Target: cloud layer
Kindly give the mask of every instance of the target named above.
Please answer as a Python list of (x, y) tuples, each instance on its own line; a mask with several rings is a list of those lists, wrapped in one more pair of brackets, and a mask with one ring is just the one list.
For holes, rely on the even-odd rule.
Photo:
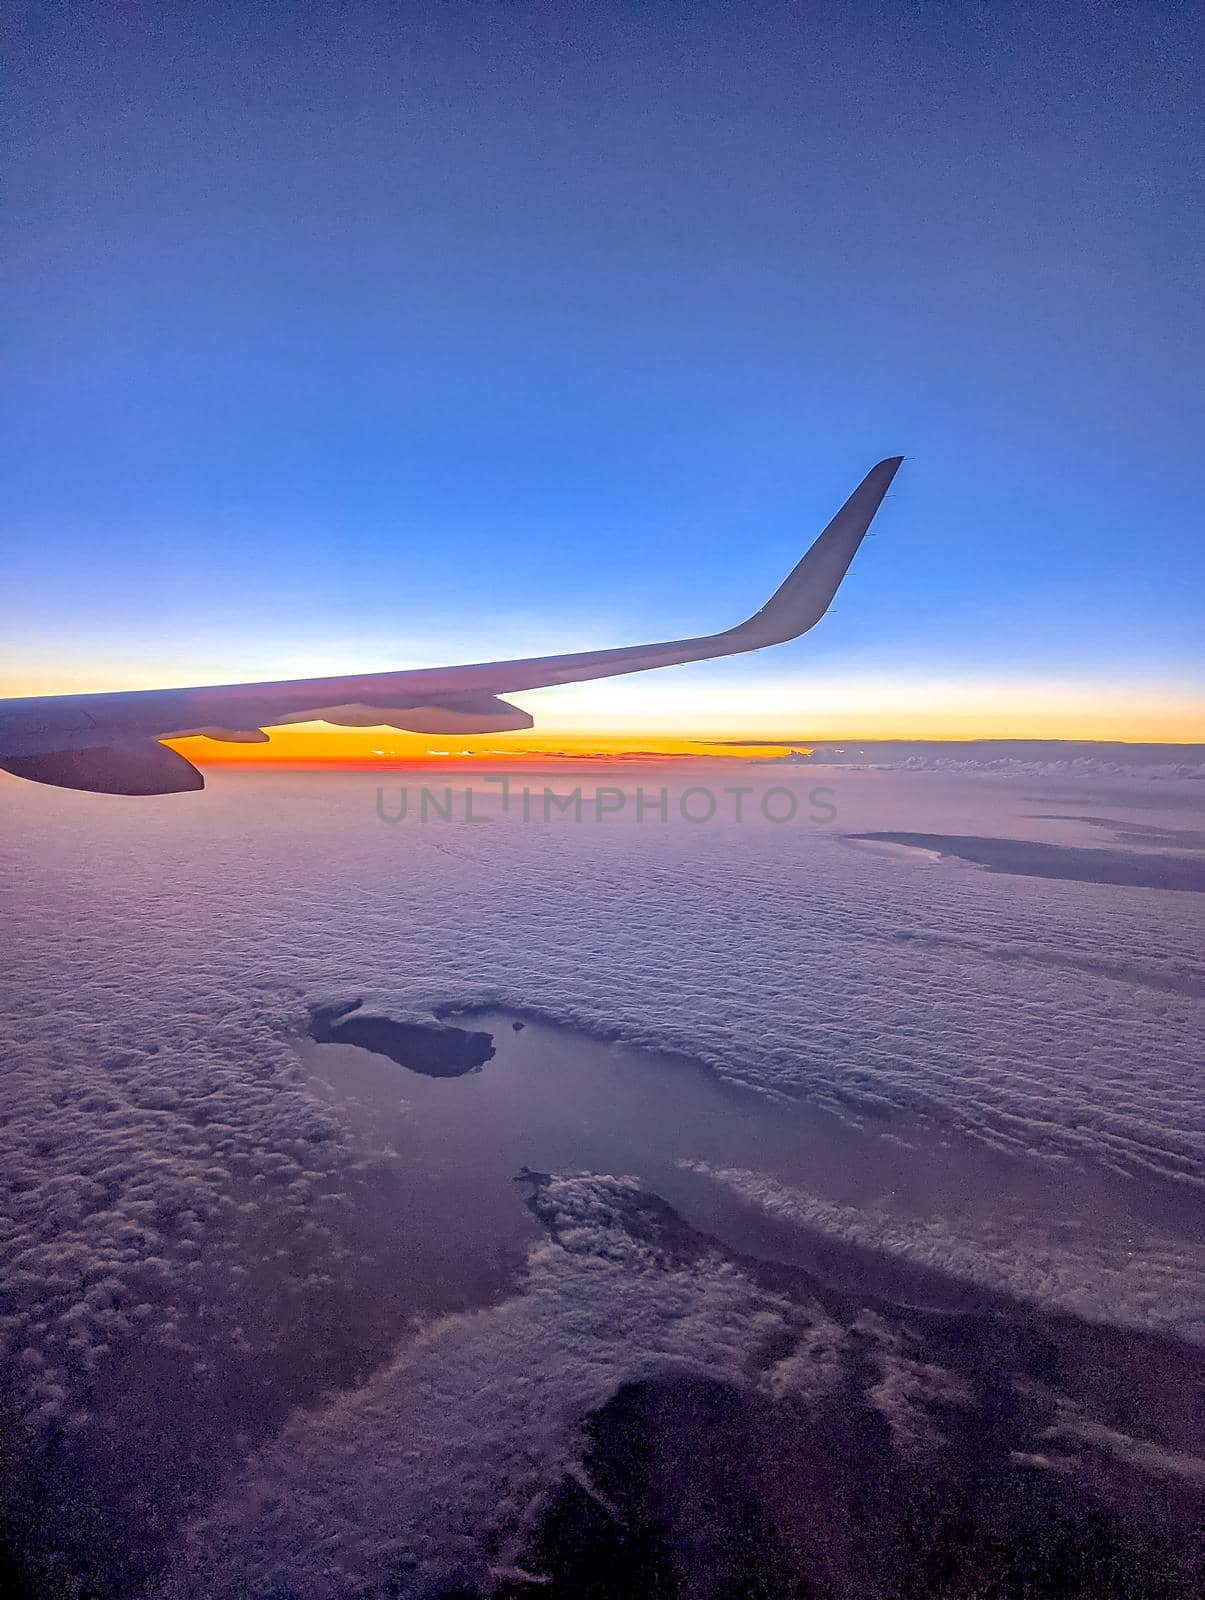
[[(65, 1508), (56, 1526), (53, 1484), (88, 1482), (117, 1529), (134, 1577), (158, 1560), (152, 1522), (201, 1513), (241, 1454), (268, 1440), (297, 1406), (311, 1406), (385, 1362), (403, 1334), (382, 1306), (380, 1243), (366, 1228), (364, 1157), (344, 1120), (312, 1094), (293, 1048), (313, 1003), (352, 992), (391, 1016), (429, 1021), (432, 1008), (491, 1002), (550, 1016), (603, 1036), (692, 1056), (720, 1076), (778, 1096), (808, 1097), (867, 1123), (899, 1109), (1023, 1158), (1100, 1164), (1137, 1185), (1186, 1192), (1205, 1183), (1205, 1097), (1197, 1070), (1192, 951), (1200, 936), (1200, 897), (903, 865), (859, 852), (820, 828), (548, 825), (385, 827), (376, 819), (373, 787), (360, 778), (291, 780), (222, 777), (203, 795), (134, 804), (5, 784), (1, 865), (9, 951), (0, 991), (1, 1376), (7, 1408), (19, 1418), (41, 1519), (53, 1539), (91, 1541), (86, 1515)], [(615, 1344), (674, 1354), (652, 1325), (692, 1325), (689, 1359), (721, 1372), (740, 1364), (783, 1310), (732, 1278), (682, 1267), (682, 1282), (617, 1290)], [(985, 832), (1065, 826), (1019, 821), (1033, 790), (950, 795), (939, 780), (870, 774), (840, 792), (840, 827), (907, 826)], [(556, 1424), (614, 1383), (617, 1364), (573, 1347), (571, 1303), (581, 1284), (611, 1281), (607, 1254), (562, 1252), (533, 1267), (532, 1286), (568, 1277), (564, 1394), (546, 1413)], [(961, 1256), (956, 1238), (905, 1243), (956, 1271), (982, 1272), (985, 1253), (1020, 1291), (1067, 1302), (1038, 1239), (1003, 1237)], [(1136, 1293), (1178, 1317), (1197, 1280), (1190, 1259), (1145, 1263)], [(440, 1337), (467, 1393), (475, 1360), (470, 1323)], [(865, 1238), (865, 1218), (810, 1216), (839, 1237)], [(1122, 1239), (1100, 1282), (1125, 1263)], [(410, 1380), (422, 1395), (421, 1348)], [(513, 1459), (498, 1472), (525, 1482)]]

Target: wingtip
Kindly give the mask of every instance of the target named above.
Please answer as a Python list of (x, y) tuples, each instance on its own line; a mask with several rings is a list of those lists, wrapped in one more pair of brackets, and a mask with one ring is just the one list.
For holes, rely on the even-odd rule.
[(743, 647), (750, 649), (794, 639), (818, 622), (828, 608), (897, 471), (904, 457), (888, 457), (874, 465), (773, 595), (757, 613), (728, 634), (743, 634), (752, 641)]

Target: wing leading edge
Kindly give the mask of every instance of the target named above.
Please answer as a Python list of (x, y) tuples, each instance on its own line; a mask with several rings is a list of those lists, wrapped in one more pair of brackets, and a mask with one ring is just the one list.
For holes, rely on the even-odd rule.
[(778, 589), (760, 610), (732, 628), (706, 636), (596, 651), (457, 666), (305, 680), (0, 701), (0, 769), (31, 780), (64, 787), (123, 794), (160, 794), (204, 787), (196, 767), (157, 741), (202, 733), (221, 740), (261, 742), (264, 728), (317, 719), (345, 726), (393, 726), (407, 731), (466, 734), (530, 728), (532, 717), (498, 695), (743, 653), (788, 641), (811, 629), (825, 614), (903, 459), (893, 456), (874, 466)]

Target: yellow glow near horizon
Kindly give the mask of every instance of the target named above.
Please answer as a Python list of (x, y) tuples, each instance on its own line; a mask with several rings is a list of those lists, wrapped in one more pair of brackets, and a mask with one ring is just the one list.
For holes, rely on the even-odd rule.
[(541, 737), (589, 731), (606, 735), (710, 738), (806, 738), (844, 736), (887, 739), (1046, 738), (1195, 742), (1205, 738), (1205, 699), (1187, 687), (1058, 679), (1036, 680), (984, 678), (956, 680), (870, 674), (838, 678), (719, 681), (703, 688), (680, 681), (650, 678), (628, 682), (603, 681), (565, 686), (512, 697), (535, 715)]

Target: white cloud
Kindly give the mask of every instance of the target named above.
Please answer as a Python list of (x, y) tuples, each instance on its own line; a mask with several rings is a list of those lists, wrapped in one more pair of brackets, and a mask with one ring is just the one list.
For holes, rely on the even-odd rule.
[[(914, 875), (813, 828), (525, 825), (384, 827), (368, 780), (225, 777), (199, 796), (130, 802), (4, 783), (0, 883), (5, 899), (6, 965), (0, 984), (0, 1333), (5, 1388), (36, 1437), (71, 1438), (70, 1470), (80, 1478), (123, 1429), (131, 1500), (171, 1474), (191, 1438), (200, 1499), (238, 1456), (345, 1371), (297, 1370), (294, 1352), (330, 1340), (377, 1284), (359, 1213), (363, 1156), (339, 1115), (313, 1098), (292, 1048), (311, 999), (352, 992), (401, 1016), (426, 1016), (433, 1005), (495, 1002), (532, 1010), (632, 1044), (687, 1053), (725, 1079), (862, 1112), (921, 1111), (965, 1137), (1017, 1155), (1106, 1164), (1144, 1193), (1186, 1191), (1205, 1183), (1205, 1091), (1197, 1067), (1198, 1021), (1188, 985), (1203, 918), (1198, 898), (969, 872)], [(427, 1331), (388, 1381), (413, 1384), (418, 1462), (456, 1408), (499, 1447), (496, 1469), (519, 1497), (545, 1473), (568, 1416), (614, 1383), (621, 1347), (734, 1371), (784, 1312), (732, 1270), (644, 1272), (619, 1236), (620, 1258), (543, 1246), (522, 1299)], [(1073, 1278), (1038, 1234), (1010, 1236), (1004, 1216), (993, 1236), (921, 1230), (888, 1246), (1089, 1314), (1116, 1315), (1113, 1285), (1167, 1326), (1188, 1326), (1201, 1258), (1101, 1236)], [(1003, 797), (978, 785), (973, 802), (942, 781), (874, 774), (842, 781), (840, 827), (919, 825), (951, 831), (1015, 830), (1033, 784)], [(284, 1434), (277, 1466), (291, 1482), (308, 1483), (311, 1426), (339, 1464), (339, 1416), (374, 1427), (372, 1384)], [(557, 1329), (548, 1392), (518, 1457), (504, 1454), (507, 1388), (539, 1385), (542, 1316)], [(383, 1500), (415, 1467), (394, 1443), (368, 1492)], [(286, 1504), (266, 1523), (286, 1555), (304, 1517)], [(452, 1455), (421, 1492), (478, 1464)], [(222, 1395), (252, 1395), (237, 1426), (222, 1410)], [(496, 1375), (474, 1399), (483, 1339)], [(447, 1525), (447, 1548), (473, 1546), (473, 1527)], [(866, 1218), (831, 1218), (832, 1231), (855, 1238)], [(514, 1329), (513, 1360), (495, 1334)], [(775, 1381), (794, 1381), (785, 1356)]]

